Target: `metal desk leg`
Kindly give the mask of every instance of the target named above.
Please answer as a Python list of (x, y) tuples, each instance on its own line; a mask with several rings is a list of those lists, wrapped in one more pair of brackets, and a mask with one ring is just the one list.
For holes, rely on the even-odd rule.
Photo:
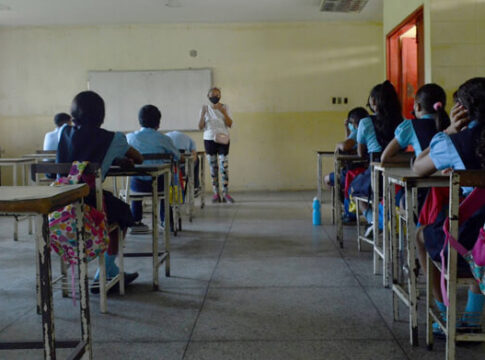
[(389, 203), (387, 199), (390, 196), (388, 192), (388, 181), (385, 172), (382, 173), (383, 195), (383, 221), (382, 244), (382, 251), (384, 256), (382, 265), (383, 265), (382, 272), (383, 270), (383, 286), (387, 288), (389, 284), (390, 275), (391, 271), (389, 267), (391, 257), (390, 248), (389, 235), (389, 231), (387, 226), (388, 222), (389, 208)]
[(379, 266), (380, 256), (377, 251), (377, 249), (381, 249), (383, 252), (383, 247), (379, 240), (379, 223), (378, 219), (379, 207), (379, 197), (380, 179), (378, 171), (371, 165), (372, 182), (373, 195), (373, 199), (372, 203), (373, 209), (373, 239), (374, 243), (373, 252), (373, 256), (374, 274), (377, 274)]
[(408, 276), (408, 282), (410, 309), (409, 317), (410, 331), (410, 341), (411, 345), (416, 346), (418, 345), (418, 327), (417, 304), (416, 258), (415, 245), (413, 237), (416, 233), (415, 228), (414, 216), (417, 212), (417, 190), (406, 184), (406, 200), (407, 222), (406, 241), (407, 239), (407, 262), (409, 271)]
[(323, 201), (322, 196), (322, 156), (319, 154), (317, 154), (317, 196), (320, 202), (321, 205)]
[[(158, 177), (154, 176), (152, 179), (152, 249), (153, 271), (153, 290), (155, 291), (159, 289), (159, 282), (158, 271), (159, 267), (158, 252), (159, 226), (159, 212), (160, 206), (158, 194)], [(170, 227), (170, 223), (167, 220), (167, 213), (165, 213), (165, 231)], [(169, 196), (167, 191), (165, 191), (164, 196), (165, 200), (164, 203), (167, 204), (169, 200)]]
[[(343, 248), (343, 235), (342, 214), (342, 210), (340, 182), (340, 176), (341, 162), (336, 159), (335, 164), (334, 184), (335, 198), (336, 205), (335, 210), (336, 223), (337, 231), (337, 241), (339, 244), (340, 248)], [(358, 215), (358, 210), (357, 213)]]
[(164, 237), (165, 253), (166, 251), (165, 268), (166, 276), (170, 276), (170, 221), (169, 186), (169, 182), (171, 175), (171, 171), (165, 173), (164, 178), (164, 189), (165, 199), (164, 203), (165, 209), (165, 220)]
[(88, 269), (87, 260), (85, 250), (85, 248), (83, 218), (83, 212), (82, 210), (83, 206), (81, 202), (77, 202), (75, 206), (77, 221), (77, 246), (79, 257), (78, 265), (79, 283), (80, 305), (81, 329), (81, 334), (82, 340), (85, 344), (85, 354), (88, 354), (88, 359), (92, 359), (92, 344), (89, 303), (88, 280), (88, 275), (87, 277)]
[(400, 273), (400, 264), (398, 252), (398, 239), (396, 235), (397, 228), (396, 219), (396, 213), (395, 194), (395, 184), (390, 182), (388, 178), (388, 185), (387, 202), (389, 205), (389, 220), (390, 222), (389, 239), (391, 250), (391, 260), (393, 291), (392, 290), (393, 304), (393, 312), (394, 320), (397, 321), (399, 320), (399, 298), (395, 290), (394, 291), (394, 286), (399, 285)]
[[(18, 241), (18, 222), (17, 217), (14, 217), (14, 231), (13, 238), (14, 236), (14, 241)], [(13, 186), (17, 186), (17, 165), (14, 164), (12, 167), (13, 171)]]
[(44, 358), (54, 360), (56, 359), (55, 336), (54, 319), (51, 276), (50, 240), (49, 236), (48, 219), (47, 215), (38, 215), (36, 218), (36, 241), (39, 243), (37, 256), (39, 260), (40, 272), (40, 290), (41, 300), (42, 322), (42, 328), (44, 348)]

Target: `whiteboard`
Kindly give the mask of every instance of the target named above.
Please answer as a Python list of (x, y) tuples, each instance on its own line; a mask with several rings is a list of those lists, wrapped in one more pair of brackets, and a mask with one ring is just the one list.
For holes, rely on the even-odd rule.
[(164, 131), (171, 130), (198, 130), (199, 113), (202, 106), (206, 101), (207, 92), (212, 86), (212, 69), (189, 69), (183, 70), (131, 71), (88, 71), (88, 88), (98, 93), (105, 100), (106, 114), (103, 127), (109, 130), (127, 132), (139, 129), (138, 114), (140, 108), (148, 103), (157, 106), (162, 114), (160, 130)]

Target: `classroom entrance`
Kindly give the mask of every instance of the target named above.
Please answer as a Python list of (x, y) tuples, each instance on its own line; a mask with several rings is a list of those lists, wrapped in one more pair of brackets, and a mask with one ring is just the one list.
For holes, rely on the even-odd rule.
[(403, 114), (405, 118), (413, 118), (412, 112), (413, 108), (415, 94), (418, 88), (424, 84), (424, 39), (423, 16), (423, 8), (421, 7), (413, 13), (387, 35), (386, 40), (386, 55), (387, 78), (395, 87), (400, 98), (403, 109)]

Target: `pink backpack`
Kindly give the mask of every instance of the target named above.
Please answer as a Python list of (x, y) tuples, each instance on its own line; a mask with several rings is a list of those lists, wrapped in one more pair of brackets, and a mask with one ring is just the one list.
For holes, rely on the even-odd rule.
[[(449, 218), (447, 218), (443, 226), (445, 234), (445, 240), (441, 254), (442, 269), (446, 269), (445, 253), (448, 243), (466, 260), (474, 277), (479, 284), (481, 292), (485, 295), (485, 232), (484, 228), (481, 229), (477, 240), (472, 250), (468, 250), (461, 244), (457, 240), (453, 238), (449, 232)], [(459, 222), (465, 221), (473, 215), (478, 210), (485, 205), (485, 188), (475, 188), (472, 192), (460, 205), (460, 209), (459, 213), (460, 217)], [(441, 287), (444, 304), (449, 307), (449, 300), (447, 294), (445, 275), (443, 271), (441, 273)]]

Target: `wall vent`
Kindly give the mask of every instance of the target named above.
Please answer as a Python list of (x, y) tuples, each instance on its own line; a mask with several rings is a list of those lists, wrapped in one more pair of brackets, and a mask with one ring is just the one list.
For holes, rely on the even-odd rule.
[(322, 0), (320, 8), (320, 11), (325, 12), (333, 12), (354, 13), (360, 13), (365, 6), (369, 0)]

